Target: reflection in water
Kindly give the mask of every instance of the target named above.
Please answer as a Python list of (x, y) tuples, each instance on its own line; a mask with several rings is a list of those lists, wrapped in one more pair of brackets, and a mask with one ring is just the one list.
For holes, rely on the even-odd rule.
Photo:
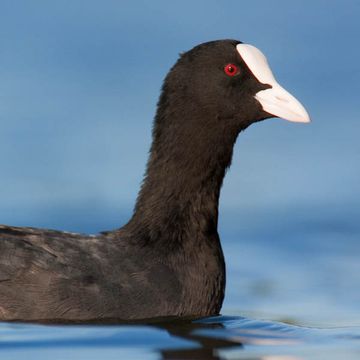
[(164, 323), (158, 326), (159, 328), (167, 331), (172, 336), (179, 337), (188, 340), (193, 341), (196, 345), (192, 348), (159, 349), (163, 359), (220, 359), (217, 350), (223, 348), (230, 348), (235, 347), (242, 348), (241, 342), (236, 339), (224, 339), (206, 336), (206, 334), (202, 335), (201, 330), (213, 331), (219, 329), (224, 329), (223, 323), (213, 323), (213, 324), (198, 322), (173, 322), (171, 323)]
[[(164, 349), (160, 350), (163, 359), (224, 359), (223, 353), (231, 350), (237, 354), (242, 353), (245, 345), (253, 345), (266, 346), (273, 345), (277, 346), (291, 345), (300, 343), (303, 332), (300, 327), (296, 338), (294, 329), (285, 325), (266, 322), (253, 321), (248, 319), (236, 317), (229, 317), (217, 316), (193, 322), (179, 322), (163, 323), (156, 326), (162, 329), (167, 330), (170, 335), (192, 341), (198, 345), (194, 348), (186, 348)], [(251, 357), (251, 360), (273, 360), (277, 359), (282, 360), (299, 360), (299, 357), (295, 357), (271, 355), (263, 357), (259, 356)]]
[(226, 359), (273, 360), (334, 359), (343, 358), (348, 360), (356, 359), (360, 351), (360, 328), (335, 329), (329, 330), (312, 329), (266, 321), (261, 321), (238, 317), (217, 316), (194, 321), (171, 321), (132, 325), (120, 324), (110, 321), (106, 324), (46, 325), (0, 323), (0, 358), (22, 359), (26, 352), (27, 360), (46, 360), (56, 352), (57, 358), (68, 358), (69, 352), (78, 360), (103, 359), (151, 359), (155, 358), (170, 359)]
[[(108, 320), (106, 326), (104, 323), (91, 325), (87, 324), (65, 325), (43, 325), (8, 323), (0, 325), (0, 354), (6, 350), (10, 353), (15, 349), (26, 349), (27, 353), (51, 348), (57, 350), (84, 348), (91, 352), (96, 349), (116, 348), (120, 350), (131, 347), (139, 351), (145, 347), (152, 351), (156, 350), (163, 359), (220, 359), (224, 357), (219, 355), (221, 351), (235, 350), (242, 353), (245, 344), (260, 345), (278, 344), (289, 345), (294, 342), (294, 336), (271, 323), (269, 328), (267, 324), (237, 317), (223, 317), (219, 316), (195, 321), (182, 321), (176, 320), (152, 323), (145, 325), (119, 325), (113, 320)], [(251, 359), (261, 359), (259, 356)]]

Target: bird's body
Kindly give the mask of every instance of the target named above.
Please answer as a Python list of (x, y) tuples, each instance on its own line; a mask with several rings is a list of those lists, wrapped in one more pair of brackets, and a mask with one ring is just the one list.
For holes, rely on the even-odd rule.
[[(137, 320), (171, 316), (196, 317), (218, 314), (223, 301), (225, 285), (225, 266), (217, 228), (219, 195), (226, 169), (230, 166), (233, 148), (238, 134), (252, 123), (277, 114), (268, 110), (263, 98), (268, 99), (268, 91), (280, 87), (269, 77), (271, 84), (258, 79), (269, 74), (258, 65), (263, 61), (255, 50), (234, 40), (223, 40), (200, 45), (182, 55), (165, 80), (156, 115), (153, 132), (153, 140), (145, 178), (131, 220), (120, 229), (92, 236), (47, 230), (0, 226), (0, 320), (53, 321), (89, 321), (105, 319)], [(297, 121), (294, 116), (306, 116), (298, 112), (289, 116), (290, 120)]]
[[(0, 251), (2, 259), (0, 266), (0, 320), (62, 321), (127, 320), (148, 319), (160, 316), (202, 316), (217, 313), (223, 297), (223, 279), (213, 277), (224, 273), (215, 267), (212, 272), (208, 267), (212, 262), (207, 255), (214, 258), (213, 264), (223, 265), (221, 251), (217, 254), (210, 254), (203, 248), (199, 251), (193, 251), (190, 258), (183, 249), (184, 256), (174, 256), (127, 241), (127, 233), (122, 231), (95, 236), (87, 236), (56, 231), (1, 226), (0, 231)], [(204, 288), (204, 278), (208, 278), (211, 283)], [(212, 287), (210, 299), (208, 292), (208, 286)], [(187, 301), (191, 299), (199, 299), (196, 301)], [(204, 264), (204, 255), (207, 260)]]

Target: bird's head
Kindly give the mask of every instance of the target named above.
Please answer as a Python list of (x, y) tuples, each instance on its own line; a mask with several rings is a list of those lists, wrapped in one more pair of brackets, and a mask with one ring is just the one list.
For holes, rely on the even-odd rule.
[(263, 53), (255, 47), (235, 40), (221, 40), (205, 43), (197, 46), (187, 52), (183, 53), (168, 75), (164, 87), (167, 91), (167, 99), (171, 98), (171, 94), (176, 94), (178, 98), (173, 100), (181, 103), (184, 99), (188, 105), (188, 110), (196, 108), (205, 114), (213, 114), (212, 119), (235, 119), (240, 128), (244, 128), (254, 122), (272, 117), (278, 117), (289, 121), (306, 123), (310, 121), (309, 115), (299, 101), (277, 83)]

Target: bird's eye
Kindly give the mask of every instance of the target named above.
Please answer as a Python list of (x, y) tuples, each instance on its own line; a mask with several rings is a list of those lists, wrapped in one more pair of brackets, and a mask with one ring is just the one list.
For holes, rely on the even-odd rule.
[(224, 71), (226, 75), (230, 76), (234, 76), (238, 74), (239, 72), (239, 70), (237, 66), (233, 64), (228, 64), (224, 67)]

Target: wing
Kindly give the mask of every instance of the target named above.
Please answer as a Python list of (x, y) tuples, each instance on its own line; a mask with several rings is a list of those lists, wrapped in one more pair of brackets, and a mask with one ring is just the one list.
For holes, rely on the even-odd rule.
[(16, 319), (39, 318), (52, 316), (61, 318), (68, 312), (75, 308), (81, 307), (81, 296), (75, 296), (80, 292), (86, 298), (90, 289), (81, 291), (81, 285), (90, 280), (92, 272), (88, 270), (91, 263), (93, 272), (96, 272), (96, 263), (91, 255), (91, 250), (96, 242), (96, 238), (85, 237), (80, 235), (55, 231), (30, 228), (23, 228), (4, 226), (0, 226), (0, 319)]
[(144, 248), (133, 246), (110, 233), (97, 236), (89, 236), (49, 230), (0, 226), (0, 320), (77, 321), (111, 318), (122, 319), (150, 318), (163, 314), (174, 314), (181, 305), (181, 287), (177, 276), (167, 265), (156, 261), (154, 254), (148, 253)]

